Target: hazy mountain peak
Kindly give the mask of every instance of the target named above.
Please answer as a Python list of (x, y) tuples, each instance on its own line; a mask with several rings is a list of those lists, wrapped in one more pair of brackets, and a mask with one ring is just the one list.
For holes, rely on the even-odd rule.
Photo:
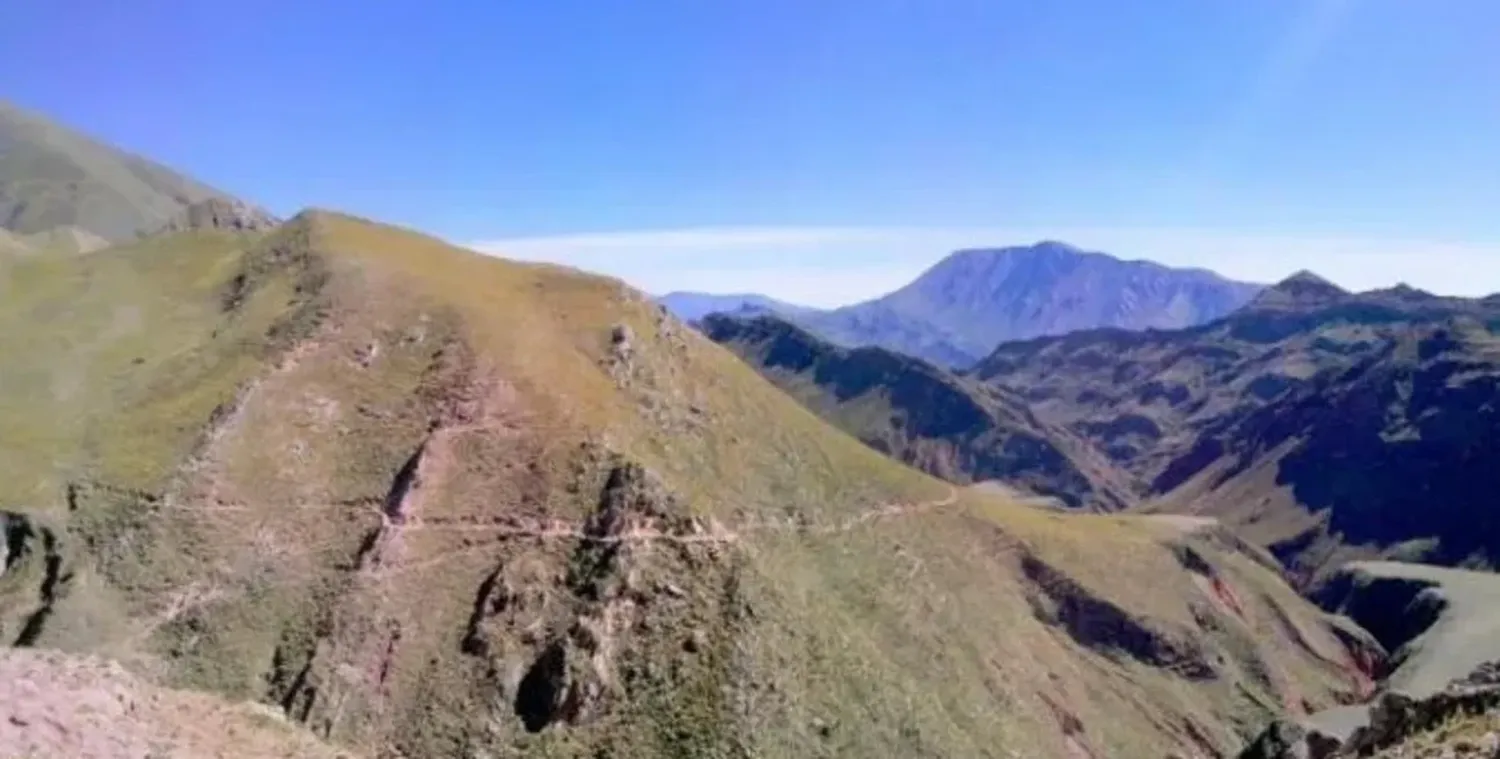
[(1349, 296), (1349, 292), (1313, 272), (1304, 269), (1297, 272), (1261, 292), (1250, 305), (1255, 308), (1279, 308), (1321, 306), (1338, 301)]
[(752, 293), (739, 293), (719, 294), (685, 291), (674, 291), (658, 297), (656, 301), (684, 321), (695, 321), (713, 313), (773, 313), (785, 315), (793, 315), (810, 311), (807, 307), (791, 304), (763, 295)]
[(1425, 290), (1414, 287), (1404, 281), (1393, 286), (1373, 291), (1366, 294), (1371, 296), (1382, 297), (1406, 303), (1417, 304), (1438, 300), (1438, 296)]
[(954, 259), (973, 258), (1028, 257), (1034, 258), (1047, 256), (1058, 257), (1069, 257), (1087, 254), (1083, 249), (1065, 242), (1054, 240), (1041, 240), (1030, 244), (993, 247), (976, 247), (960, 249), (941, 261), (938, 265)]
[(1055, 240), (1044, 240), (1025, 246), (962, 249), (941, 260), (908, 285), (884, 297), (821, 315), (807, 323), (815, 330), (839, 343), (880, 345), (952, 366), (973, 363), (1001, 342), (1100, 327), (1136, 329), (1188, 327), (1218, 318), (1248, 302), (1261, 287), (1229, 280), (1205, 270), (1177, 269), (1146, 261), (1126, 261)]
[(1273, 289), (1299, 288), (1307, 288), (1311, 287), (1329, 289), (1345, 292), (1335, 284), (1323, 277), (1307, 269), (1302, 269), (1294, 273), (1275, 285), (1273, 285)]

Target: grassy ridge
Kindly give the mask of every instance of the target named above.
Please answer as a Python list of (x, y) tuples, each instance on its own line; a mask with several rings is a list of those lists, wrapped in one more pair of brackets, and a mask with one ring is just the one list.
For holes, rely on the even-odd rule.
[[(1138, 518), (1059, 517), (976, 492), (944, 505), (950, 488), (834, 430), (724, 349), (696, 335), (622, 283), (557, 267), (515, 264), (459, 250), (412, 232), (314, 211), (263, 237), (181, 235), (73, 258), (21, 263), (0, 312), (0, 355), (7, 355), (0, 423), (25, 432), (5, 440), (3, 507), (51, 519), (66, 551), (65, 579), (35, 643), (106, 651), (170, 682), (273, 702), (321, 736), (374, 753), (394, 748), (409, 756), (1072, 756), (1145, 756), (1206, 743), (1223, 750), (1290, 695), (1326, 704), (1342, 686), (1337, 669), (1275, 626), (1283, 613), (1327, 644), (1317, 612), (1284, 592), (1269, 570), (1222, 545)], [(27, 617), (49, 568), (39, 549), (0, 580), (0, 608)], [(1210, 575), (1237, 589), (1237, 609), (1205, 591)], [(639, 540), (611, 539), (639, 528), (657, 531)]]

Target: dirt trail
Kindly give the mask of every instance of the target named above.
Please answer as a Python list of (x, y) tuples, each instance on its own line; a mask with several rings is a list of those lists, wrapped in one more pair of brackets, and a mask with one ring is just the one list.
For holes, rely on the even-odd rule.
[(816, 535), (830, 535), (848, 532), (876, 521), (911, 516), (955, 504), (960, 496), (957, 488), (949, 485), (949, 493), (941, 498), (926, 502), (885, 504), (839, 522), (825, 525), (805, 525), (790, 521), (772, 522), (744, 525), (734, 530), (711, 518), (707, 524), (695, 523), (695, 531), (687, 533), (664, 531), (656, 520), (647, 520), (615, 535), (600, 536), (587, 533), (583, 524), (558, 520), (508, 520), (487, 524), (415, 519), (405, 525), (407, 531), (429, 530), (485, 534), (490, 540), (426, 560), (393, 565), (383, 570), (383, 576), (429, 568), (453, 559), (483, 551), (512, 538), (557, 539), (573, 540), (604, 545), (627, 543), (663, 542), (673, 544), (736, 544), (757, 532), (799, 532)]

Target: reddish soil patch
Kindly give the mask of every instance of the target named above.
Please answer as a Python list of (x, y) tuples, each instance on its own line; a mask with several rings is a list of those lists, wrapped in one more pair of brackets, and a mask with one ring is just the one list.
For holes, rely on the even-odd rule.
[(1234, 589), (1220, 577), (1209, 577), (1211, 593), (1241, 620), (1248, 619), (1243, 604)]

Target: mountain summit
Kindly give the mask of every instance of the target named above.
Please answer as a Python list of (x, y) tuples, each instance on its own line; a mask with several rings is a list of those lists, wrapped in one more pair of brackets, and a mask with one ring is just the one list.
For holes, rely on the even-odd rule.
[(1187, 327), (1214, 320), (1247, 303), (1261, 286), (1228, 280), (1207, 270), (1173, 268), (1146, 261), (1126, 261), (1056, 241), (1042, 241), (1030, 246), (960, 250), (942, 260), (908, 285), (881, 298), (801, 319), (805, 325), (840, 344), (877, 345), (951, 366), (972, 364), (1002, 342), (1101, 327), (1134, 329)]
[(1301, 270), (1259, 293), (1250, 303), (1251, 308), (1314, 308), (1330, 305), (1348, 297), (1350, 293), (1322, 277), (1308, 270)]

